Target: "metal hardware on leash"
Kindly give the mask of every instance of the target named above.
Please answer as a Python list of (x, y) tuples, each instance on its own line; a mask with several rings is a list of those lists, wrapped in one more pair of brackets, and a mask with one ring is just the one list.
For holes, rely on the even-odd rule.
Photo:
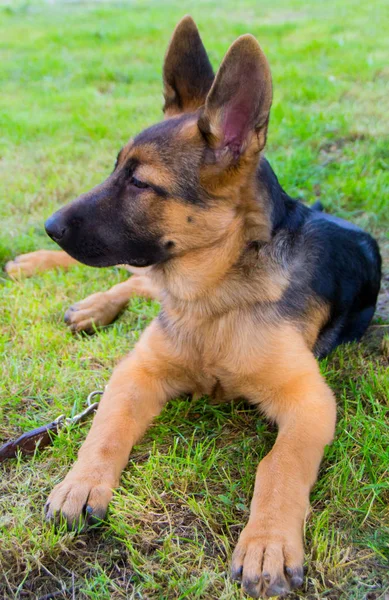
[[(95, 390), (90, 393), (87, 398), (87, 404), (90, 408), (92, 398), (97, 395), (103, 395), (104, 391), (102, 390)], [(94, 404), (96, 405), (99, 403), (95, 402)]]
[(87, 400), (87, 406), (84, 410), (77, 414), (72, 417), (65, 417), (65, 415), (61, 415), (55, 419), (54, 423), (63, 424), (75, 424), (81, 422), (86, 417), (97, 409), (98, 405), (98, 402), (91, 402), (94, 397), (98, 395), (103, 395), (104, 392), (101, 390), (94, 390), (88, 395)]
[(69, 418), (64, 419), (64, 416), (58, 417), (58, 419), (63, 419), (65, 423), (70, 424), (75, 424), (83, 421), (86, 417), (97, 409), (99, 402), (91, 402), (94, 397), (98, 395), (103, 395), (104, 392), (101, 390), (94, 390), (88, 395), (87, 400), (87, 406), (84, 410), (77, 414), (72, 417), (67, 417)]
[(98, 402), (92, 402), (93, 397), (105, 393), (101, 390), (94, 390), (88, 395), (86, 408), (72, 417), (65, 417), (65, 415), (61, 415), (52, 422), (25, 433), (15, 440), (11, 440), (0, 447), (0, 462), (8, 458), (13, 458), (17, 456), (18, 452), (25, 455), (33, 454), (38, 446), (42, 448), (52, 443), (52, 435), (57, 433), (65, 424), (74, 424), (82, 422), (87, 416), (95, 411), (98, 406)]

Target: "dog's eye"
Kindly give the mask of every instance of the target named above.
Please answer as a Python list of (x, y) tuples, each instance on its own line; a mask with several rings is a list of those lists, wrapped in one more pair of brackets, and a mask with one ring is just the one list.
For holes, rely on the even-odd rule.
[(149, 187), (148, 184), (145, 183), (133, 176), (131, 176), (130, 180), (130, 184), (138, 188), (144, 189)]

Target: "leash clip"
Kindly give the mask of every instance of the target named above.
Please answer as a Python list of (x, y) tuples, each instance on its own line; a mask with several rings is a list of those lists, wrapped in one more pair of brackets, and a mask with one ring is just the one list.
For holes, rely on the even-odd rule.
[(9, 458), (15, 458), (19, 452), (24, 455), (31, 455), (35, 453), (37, 447), (44, 448), (52, 443), (52, 436), (58, 433), (65, 424), (74, 424), (83, 421), (88, 415), (96, 410), (98, 406), (98, 402), (92, 402), (93, 398), (98, 395), (102, 395), (104, 391), (96, 390), (88, 395), (86, 408), (75, 416), (66, 418), (65, 415), (61, 415), (52, 422), (32, 430), (26, 432), (16, 439), (5, 443), (0, 448), (0, 463)]
[[(97, 409), (98, 405), (98, 401), (92, 403), (93, 398), (98, 395), (102, 395), (104, 392), (100, 390), (94, 390), (88, 395), (87, 400), (87, 406), (84, 410), (77, 414), (72, 417), (65, 418), (65, 423), (70, 424), (76, 424), (83, 421), (86, 417)], [(62, 414), (56, 421), (63, 421), (64, 417)]]

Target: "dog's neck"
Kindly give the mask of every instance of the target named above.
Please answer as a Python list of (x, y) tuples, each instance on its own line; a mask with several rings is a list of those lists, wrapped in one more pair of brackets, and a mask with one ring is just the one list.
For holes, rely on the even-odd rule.
[(192, 250), (181, 256), (171, 259), (158, 270), (158, 277), (161, 286), (167, 294), (178, 300), (189, 302), (194, 301), (210, 293), (212, 289), (218, 286), (231, 268), (239, 259), (244, 243), (244, 229), (241, 216), (237, 215), (232, 221), (222, 238), (206, 247)]
[[(162, 303), (165, 309), (183, 312), (190, 310), (196, 313), (209, 316), (229, 310), (229, 304), (236, 306), (261, 299), (265, 302), (276, 301), (287, 284), (286, 279), (281, 271), (274, 275), (274, 262), (267, 254), (265, 249), (272, 237), (272, 211), (271, 190), (268, 185), (262, 185), (259, 164), (257, 171), (246, 185), (235, 193), (239, 194), (235, 205), (235, 215), (223, 236), (214, 243), (206, 247), (190, 251), (183, 255), (170, 260), (153, 271), (152, 275), (161, 290)], [(251, 268), (256, 270), (256, 290), (252, 285), (246, 286), (244, 280), (249, 281)], [(268, 276), (269, 271), (273, 272), (272, 277)]]

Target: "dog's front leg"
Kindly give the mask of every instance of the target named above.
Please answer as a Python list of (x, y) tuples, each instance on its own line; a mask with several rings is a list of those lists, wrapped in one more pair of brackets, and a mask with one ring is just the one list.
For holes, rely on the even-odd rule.
[(186, 376), (181, 376), (181, 369), (174, 364), (174, 358), (169, 353), (169, 347), (156, 320), (145, 332), (133, 352), (115, 369), (107, 388), (101, 400), (89, 433), (79, 452), (78, 459), (63, 481), (53, 489), (46, 505), (46, 516), (52, 518), (61, 515), (67, 520), (69, 526), (77, 526), (86, 518), (103, 518), (112, 495), (113, 489), (118, 486), (120, 475), (128, 460), (132, 447), (142, 436), (154, 417), (159, 414), (168, 399), (185, 391), (190, 386)]
[(20, 255), (5, 264), (5, 270), (11, 278), (16, 279), (20, 277), (31, 277), (32, 275), (59, 267), (60, 268), (69, 269), (72, 265), (81, 264), (64, 251), (53, 250), (40, 250), (29, 253)]
[[(241, 534), (232, 559), (232, 577), (241, 581), (244, 590), (252, 597), (284, 595), (292, 588), (299, 587), (303, 581), (303, 523), (309, 504), (309, 492), (315, 481), (325, 445), (332, 440), (335, 425), (336, 411), (334, 397), (321, 376), (313, 358), (306, 360), (297, 350), (297, 356), (294, 360), (292, 352), (289, 357), (289, 363), (277, 364), (277, 360), (270, 366), (264, 380), (258, 382), (261, 389), (266, 382), (267, 393), (263, 405), (265, 412), (279, 425), (279, 433), (274, 447), (258, 466), (249, 520)], [(291, 368), (291, 363), (299, 363), (295, 368)]]
[(147, 275), (132, 275), (129, 279), (114, 286), (107, 291), (94, 293), (83, 300), (70, 307), (65, 314), (65, 322), (73, 332), (77, 332), (84, 331), (89, 333), (93, 333), (95, 329), (112, 323), (122, 310), (126, 307), (129, 302), (131, 297), (137, 296), (154, 299), (158, 299), (158, 290)]

